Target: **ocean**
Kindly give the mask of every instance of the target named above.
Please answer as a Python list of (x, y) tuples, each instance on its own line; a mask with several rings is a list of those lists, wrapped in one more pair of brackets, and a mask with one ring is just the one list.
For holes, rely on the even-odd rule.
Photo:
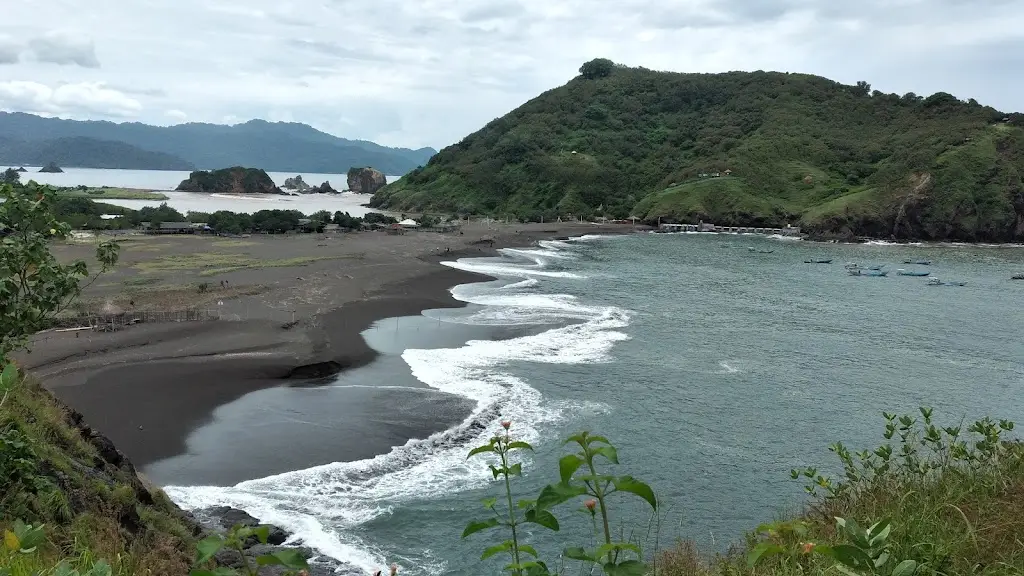
[[(96, 199), (100, 202), (137, 210), (146, 206), (157, 206), (164, 203), (184, 214), (189, 211), (212, 212), (220, 210), (249, 213), (265, 209), (298, 210), (306, 214), (322, 210), (347, 212), (357, 217), (373, 211), (364, 206), (369, 200), (369, 196), (349, 193), (334, 195), (315, 194), (292, 196), (267, 195), (261, 196), (245, 196), (181, 192), (173, 191), (181, 182), (189, 177), (189, 172), (183, 171), (98, 169), (84, 168), (64, 168), (64, 173), (38, 173), (38, 167), (25, 167), (29, 171), (21, 175), (22, 182), (33, 180), (41, 184), (71, 187), (75, 186), (129, 188), (158, 191), (167, 196), (167, 200)], [(347, 175), (341, 174), (302, 173), (303, 180), (313, 186), (329, 181), (335, 189), (347, 188)], [(267, 172), (277, 185), (282, 186), (286, 178), (295, 177), (297, 173)], [(401, 176), (386, 176), (388, 182), (395, 182)]]
[[(148, 472), (185, 508), (231, 505), (295, 532), (304, 544), (367, 573), (395, 561), (410, 575), (500, 573), (501, 562), (477, 560), (489, 539), (458, 537), (468, 520), (487, 516), (479, 501), (498, 492), (484, 461), (465, 457), (509, 419), (515, 436), (535, 444), (516, 487), (525, 499), (558, 478), (557, 462), (567, 435), (585, 429), (605, 435), (620, 448), (618, 474), (632, 474), (653, 486), (662, 504), (657, 518), (628, 498), (612, 503), (616, 524), (651, 551), (687, 537), (707, 551), (723, 550), (757, 525), (804, 503), (802, 486), (788, 477), (790, 468), (814, 465), (824, 472), (838, 467), (827, 446), (836, 440), (858, 449), (881, 444), (882, 411), (909, 412), (928, 404), (945, 423), (986, 415), (1024, 421), (1024, 308), (1024, 282), (1012, 282), (1009, 275), (1024, 270), (1024, 249), (1017, 247), (870, 245), (823, 244), (752, 236), (701, 234), (641, 234), (540, 242), (538, 246), (503, 250), (500, 257), (464, 259), (445, 265), (495, 276), (498, 280), (454, 287), (451, 293), (468, 307), (381, 321), (364, 334), (380, 359), (323, 387), (262, 390), (222, 408), (189, 439), (189, 454), (154, 465)], [(425, 419), (444, 423), (449, 429), (380, 454), (350, 455), (362, 436), (397, 426), (415, 427)], [(538, 528), (526, 535), (544, 554), (554, 555), (560, 545), (588, 545), (590, 534), (579, 512), (568, 505), (555, 509), (564, 529), (557, 541)], [(927, 268), (938, 278), (968, 282), (962, 287), (927, 285), (926, 279), (895, 276), (896, 268)], [(887, 278), (850, 277), (842, 267), (847, 261), (888, 266)], [(362, 429), (345, 426), (344, 412), (354, 406), (377, 416)], [(929, 267), (901, 264), (905, 259), (934, 261)], [(833, 264), (804, 264), (811, 258), (833, 258)]]

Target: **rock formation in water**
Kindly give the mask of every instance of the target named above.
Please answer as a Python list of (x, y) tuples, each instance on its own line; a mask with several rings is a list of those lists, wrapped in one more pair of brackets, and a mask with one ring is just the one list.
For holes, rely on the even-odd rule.
[(316, 186), (309, 188), (308, 193), (319, 193), (324, 194), (328, 193), (332, 194), (336, 194), (340, 193), (331, 186), (329, 181), (324, 181), (320, 186)]
[(53, 162), (49, 162), (38, 171), (41, 173), (62, 173), (64, 172), (57, 164)]
[(282, 192), (263, 169), (236, 167), (207, 171), (193, 171), (188, 179), (181, 182), (176, 189), (180, 191), (232, 193), (243, 194), (281, 194)]
[(28, 172), (28, 170), (24, 167), (23, 166), (16, 169), (17, 172), (24, 173)]
[(372, 194), (387, 184), (384, 173), (369, 167), (364, 168), (351, 168), (347, 174), (347, 179), (348, 189), (353, 192), (364, 194)]
[(300, 192), (306, 191), (310, 189), (310, 185), (306, 183), (300, 174), (292, 178), (287, 178), (284, 183), (283, 188), (287, 189), (296, 190)]

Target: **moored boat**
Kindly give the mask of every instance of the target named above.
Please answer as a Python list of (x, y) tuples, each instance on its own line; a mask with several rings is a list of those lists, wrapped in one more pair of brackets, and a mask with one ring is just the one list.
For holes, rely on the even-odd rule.
[(831, 264), (833, 260), (834, 259), (809, 259), (804, 261), (805, 263), (826, 264)]
[(1011, 276), (1011, 280), (1024, 280), (1024, 273), (1019, 273), (1021, 274), (1015, 274)]
[(912, 270), (898, 269), (897, 274), (901, 276), (922, 277), (929, 276), (930, 272), (926, 271), (916, 271)]
[(883, 277), (887, 276), (888, 271), (878, 269), (880, 270), (858, 268), (852, 268), (848, 270), (848, 274), (852, 276), (860, 276)]
[(927, 285), (932, 286), (954, 286), (961, 287), (966, 285), (966, 282), (962, 281), (943, 281), (938, 278), (930, 278)]
[(904, 264), (929, 265), (932, 263), (930, 260), (904, 260)]

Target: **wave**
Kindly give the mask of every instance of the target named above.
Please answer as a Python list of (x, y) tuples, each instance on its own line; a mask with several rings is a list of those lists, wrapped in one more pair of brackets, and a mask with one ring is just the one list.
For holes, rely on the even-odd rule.
[[(466, 259), (443, 263), (452, 267), (499, 276), (500, 281), (459, 285), (450, 290), (454, 298), (475, 305), (476, 311), (468, 315), (438, 316), (441, 320), (481, 324), (553, 324), (547, 331), (500, 341), (473, 340), (458, 348), (405, 350), (401, 355), (413, 376), (434, 390), (470, 399), (477, 403), (469, 416), (457, 426), (422, 439), (416, 439), (372, 459), (329, 464), (240, 483), (230, 487), (167, 487), (166, 492), (184, 508), (195, 509), (218, 505), (234, 506), (293, 532), (295, 540), (353, 568), (370, 572), (394, 558), (394, 553), (380, 548), (360, 527), (373, 519), (391, 514), (395, 506), (484, 486), (489, 482), (488, 462), (478, 459), (466, 461), (466, 448), (496, 434), (502, 420), (513, 420), (516, 436), (535, 443), (549, 426), (569, 418), (607, 409), (600, 404), (552, 402), (507, 368), (513, 363), (589, 364), (609, 361), (613, 345), (629, 338), (621, 329), (630, 323), (631, 312), (615, 307), (585, 305), (569, 294), (544, 294), (538, 290), (544, 278), (579, 279), (585, 276), (566, 270), (550, 270), (556, 261), (570, 263), (577, 258), (570, 243), (550, 241), (535, 249), (507, 249), (500, 259)], [(432, 571), (421, 563), (402, 572), (441, 573), (443, 565)]]

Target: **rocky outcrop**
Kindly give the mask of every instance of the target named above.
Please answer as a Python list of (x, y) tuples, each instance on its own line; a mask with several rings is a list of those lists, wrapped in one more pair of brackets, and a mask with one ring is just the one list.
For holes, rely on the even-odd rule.
[(324, 194), (329, 193), (334, 194), (338, 194), (339, 192), (331, 187), (329, 181), (325, 181), (319, 186), (312, 187), (307, 191), (310, 193), (319, 193)]
[(303, 192), (308, 190), (312, 187), (304, 181), (301, 175), (298, 175), (292, 178), (287, 178), (283, 184), (283, 188)]
[(63, 173), (64, 171), (57, 165), (53, 162), (50, 162), (39, 170), (40, 173)]
[(353, 192), (364, 194), (372, 194), (387, 184), (385, 176), (382, 172), (369, 167), (363, 168), (351, 168), (347, 174), (347, 179), (348, 189)]
[(237, 167), (208, 171), (193, 171), (188, 179), (181, 182), (176, 189), (180, 191), (220, 193), (253, 194), (279, 194), (283, 193), (264, 170), (260, 169)]
[(29, 171), (24, 167), (23, 166), (16, 169), (16, 172), (25, 173)]

